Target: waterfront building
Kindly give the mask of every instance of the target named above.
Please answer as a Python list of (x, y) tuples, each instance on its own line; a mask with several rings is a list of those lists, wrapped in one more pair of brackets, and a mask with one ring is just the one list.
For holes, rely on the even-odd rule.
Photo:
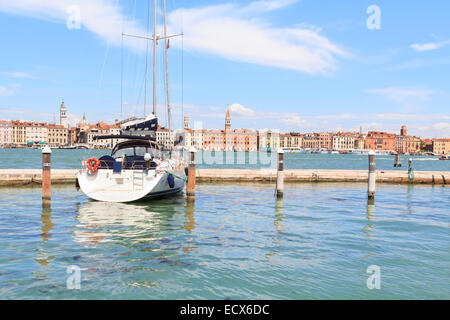
[(420, 152), (421, 148), (421, 139), (417, 137), (411, 136), (407, 136), (397, 135), (395, 139), (395, 151), (402, 154), (408, 153), (408, 154)]
[(433, 152), (433, 140), (429, 139), (423, 139), (422, 142), (422, 149), (427, 152)]
[(48, 133), (47, 124), (45, 123), (31, 122), (32, 123), (26, 122), (25, 125), (26, 132), (26, 136), (25, 140), (27, 145), (42, 145), (47, 143), (48, 141)]
[(303, 136), (299, 133), (295, 132), (291, 132), (290, 135), (291, 143), (291, 147), (294, 148), (301, 148), (302, 146)]
[(173, 149), (174, 143), (174, 136), (173, 131), (158, 125), (157, 127), (156, 134), (156, 142), (161, 145), (165, 149)]
[[(224, 132), (220, 130), (216, 129), (211, 129), (207, 130), (195, 130), (197, 134), (197, 131), (201, 131), (202, 135), (201, 146), (199, 144), (196, 148), (200, 148), (204, 150), (213, 151), (223, 151), (226, 145), (226, 138)], [(231, 146), (231, 142), (230, 140), (230, 144)]]
[(61, 125), (49, 124), (48, 126), (47, 124), (48, 138), (48, 144), (51, 146), (55, 147), (69, 144), (69, 129), (68, 129)]
[(311, 149), (313, 148), (317, 148), (317, 141), (316, 134), (312, 133), (307, 133), (303, 135), (302, 144), (303, 148)]
[(319, 148), (332, 149), (333, 145), (333, 134), (328, 132), (321, 132), (316, 134), (315, 133), (316, 139), (316, 146)]
[(291, 148), (291, 135), (289, 134), (279, 134), (279, 140), (280, 148)]
[(0, 145), (12, 144), (13, 142), (13, 129), (12, 122), (10, 121), (0, 121)]
[(85, 115), (84, 113), (83, 116), (82, 120), (78, 123), (74, 133), (72, 131), (72, 143), (76, 143), (87, 144), (88, 142), (88, 134), (90, 130), (90, 127)]
[(182, 141), (175, 146), (178, 148), (183, 148), (187, 151), (193, 144), (193, 132), (194, 131), (189, 128), (189, 119), (188, 115), (184, 115), (184, 128), (175, 132), (175, 141), (177, 142)]
[(193, 132), (191, 142), (191, 146), (193, 146), (198, 150), (204, 149), (203, 148), (203, 135), (205, 130), (201, 129), (197, 129), (199, 130), (193, 130)]
[(63, 100), (60, 107), (60, 125), (64, 127), (65, 129), (67, 126), (67, 110)]
[(271, 130), (268, 130), (264, 131), (257, 131), (257, 142), (258, 140), (257, 147), (258, 151), (275, 151), (280, 147), (279, 140), (279, 132), (277, 131)]
[(395, 151), (402, 154), (409, 153), (415, 153), (420, 152), (421, 148), (421, 139), (417, 137), (413, 136), (408, 136), (407, 133), (407, 129), (405, 125), (403, 125), (400, 131), (400, 135), (395, 136)]
[[(111, 125), (109, 125), (109, 134), (107, 135), (120, 135), (121, 132), (120, 125), (116, 123), (117, 124)], [(110, 142), (110, 148), (114, 148), (118, 143), (125, 141), (125, 139), (111, 139)]]
[(449, 155), (450, 153), (450, 139), (433, 139), (433, 153), (437, 155)]
[(355, 149), (359, 150), (363, 150), (365, 145), (364, 146), (365, 142), (365, 135), (364, 137), (361, 133), (355, 140)]
[(258, 147), (257, 142), (257, 135), (255, 131), (244, 129), (237, 129), (233, 130), (226, 130), (224, 134), (224, 151), (257, 151)]
[(251, 130), (245, 129), (231, 129), (231, 121), (230, 110), (228, 106), (225, 119), (225, 129), (226, 130), (222, 131), (223, 137), (223, 145), (222, 150), (227, 151), (258, 151), (258, 140), (256, 132)]
[[(93, 125), (89, 125), (89, 130), (87, 133), (87, 142), (90, 146), (90, 147), (98, 149), (103, 149), (112, 148), (112, 144), (110, 140), (103, 140), (105, 139), (98, 140), (94, 140), (94, 137), (99, 136), (109, 135), (110, 133), (110, 126), (103, 122), (98, 122), (97, 124)], [(83, 143), (85, 142), (80, 142)]]
[(177, 142), (181, 140), (181, 142), (175, 147), (180, 147), (185, 149), (187, 150), (193, 145), (192, 138), (193, 137), (192, 132), (194, 130), (192, 130), (188, 128), (184, 128), (186, 129), (178, 130), (176, 132), (176, 137), (175, 139)]
[(226, 114), (224, 130), (214, 129), (199, 129), (195, 130), (189, 129), (189, 124), (187, 115), (184, 118), (184, 130), (178, 130), (176, 134), (176, 140), (179, 141), (181, 137), (183, 141), (179, 146), (183, 147), (187, 149), (192, 146), (199, 150), (218, 151), (258, 151), (258, 139), (257, 134), (255, 131), (244, 129), (231, 129), (231, 121), (230, 110), (228, 106)]
[(394, 151), (395, 149), (395, 134), (393, 134), (385, 132), (375, 131), (369, 131), (366, 137), (365, 142), (365, 149), (371, 150)]
[(24, 122), (18, 121), (12, 121), (13, 135), (12, 139), (12, 143), (18, 145), (25, 145), (26, 143), (26, 125)]
[(302, 146), (302, 137), (299, 133), (291, 132), (292, 133), (284, 134), (279, 134), (279, 142), (280, 148), (292, 149), (295, 148), (301, 148)]
[(76, 143), (77, 131), (77, 127), (71, 127), (69, 131), (69, 139), (68, 144), (72, 144)]
[(346, 151), (350, 151), (355, 149), (355, 142), (358, 136), (359, 136), (358, 133), (352, 132), (338, 132), (332, 136), (332, 149), (334, 150), (341, 151), (339, 150)]

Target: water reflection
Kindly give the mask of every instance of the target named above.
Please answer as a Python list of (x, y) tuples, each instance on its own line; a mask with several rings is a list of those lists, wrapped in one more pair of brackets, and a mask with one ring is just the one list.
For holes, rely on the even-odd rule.
[(136, 241), (143, 240), (147, 241), (156, 239), (156, 234), (159, 232), (161, 223), (161, 214), (150, 210), (152, 208), (145, 204), (107, 203), (108, 202), (87, 201), (84, 205), (79, 207), (78, 211), (77, 220), (80, 228), (74, 231), (73, 237), (75, 241), (86, 244), (95, 245), (107, 242), (117, 241), (121, 241), (125, 239), (131, 239)]
[(407, 211), (409, 214), (413, 214), (413, 194), (414, 186), (411, 184), (409, 184), (407, 190), (407, 200), (406, 198), (407, 206)]
[(371, 222), (375, 222), (374, 214), (375, 210), (375, 204), (374, 199), (368, 199), (367, 204), (366, 216), (369, 223), (364, 227), (364, 231), (368, 239), (372, 239), (372, 238), (375, 234), (374, 230), (375, 224)]
[[(192, 233), (195, 229), (196, 225), (194, 213), (195, 213), (195, 203), (196, 202), (191, 199), (186, 201), (185, 210), (185, 215), (187, 220), (185, 221), (184, 228), (185, 229), (190, 233)], [(196, 247), (194, 246), (185, 245), (181, 250), (185, 253), (190, 253), (196, 249)], [(187, 242), (193, 241), (193, 239), (188, 239)]]
[(54, 226), (51, 220), (51, 207), (46, 205), (45, 206), (43, 205), (41, 216), (42, 227), (41, 228), (42, 231), (41, 236), (43, 241), (46, 242), (51, 236), (50, 232), (51, 230)]
[(280, 198), (276, 200), (275, 211), (275, 216), (274, 225), (276, 229), (279, 233), (282, 233), (283, 231), (282, 225), (283, 219), (283, 200), (284, 199)]
[[(282, 225), (283, 219), (283, 198), (278, 198), (276, 199), (275, 208), (275, 216), (273, 223), (278, 234), (279, 234), (283, 233), (283, 229)], [(273, 245), (271, 250), (265, 255), (266, 259), (272, 262), (273, 263), (279, 264), (281, 263), (279, 259), (276, 257), (280, 255), (277, 251), (277, 247), (278, 248), (282, 245), (280, 235), (279, 236), (275, 236), (272, 238), (273, 242)]]
[(186, 201), (186, 216), (187, 220), (185, 224), (184, 228), (190, 232), (192, 232), (195, 228), (195, 219), (194, 215), (195, 209), (195, 201)]
[[(46, 248), (46, 244), (51, 236), (50, 232), (54, 225), (51, 220), (51, 207), (49, 202), (42, 205), (42, 210), (40, 219), (42, 223), (41, 230), (41, 236), (43, 243), (40, 247), (36, 256), (35, 261), (38, 262), (41, 267), (46, 267), (55, 257), (48, 254)], [(41, 279), (46, 278), (47, 274), (44, 270), (40, 270), (31, 273), (37, 277), (35, 278)]]

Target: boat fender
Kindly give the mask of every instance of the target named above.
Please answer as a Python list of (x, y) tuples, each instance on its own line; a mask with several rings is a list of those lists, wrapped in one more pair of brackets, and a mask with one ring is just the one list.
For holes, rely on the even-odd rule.
[(187, 167), (185, 167), (184, 171), (185, 171), (186, 178), (187, 180), (189, 168)]
[(174, 188), (175, 184), (175, 179), (173, 175), (171, 174), (169, 174), (167, 180), (170, 187), (170, 188)]
[(78, 192), (80, 188), (80, 187), (78, 179), (78, 178), (77, 176), (75, 183), (75, 187)]

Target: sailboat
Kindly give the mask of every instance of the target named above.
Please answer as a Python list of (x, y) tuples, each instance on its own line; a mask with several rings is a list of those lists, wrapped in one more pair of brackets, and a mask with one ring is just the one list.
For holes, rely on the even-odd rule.
[[(154, 0), (154, 17), (153, 34), (152, 38), (141, 36), (122, 34), (122, 36), (129, 36), (153, 41), (153, 112), (144, 118), (132, 117), (119, 122), (120, 126), (120, 135), (97, 136), (93, 139), (121, 139), (122, 141), (115, 146), (110, 155), (106, 155), (99, 158), (91, 158), (83, 162), (83, 168), (77, 173), (76, 186), (91, 199), (107, 202), (118, 202), (122, 203), (176, 194), (184, 190), (187, 174), (187, 166), (183, 159), (172, 157), (171, 151), (168, 157), (163, 153), (162, 148), (156, 141), (156, 131), (158, 124), (158, 119), (156, 115), (156, 48), (158, 40), (164, 40), (165, 44), (168, 126), (170, 130), (170, 98), (169, 100), (167, 42), (169, 38), (182, 35), (167, 36), (165, 0), (163, 0), (164, 6), (164, 36), (162, 37), (156, 34), (156, 22), (157, 0)], [(145, 81), (147, 77), (147, 65)]]

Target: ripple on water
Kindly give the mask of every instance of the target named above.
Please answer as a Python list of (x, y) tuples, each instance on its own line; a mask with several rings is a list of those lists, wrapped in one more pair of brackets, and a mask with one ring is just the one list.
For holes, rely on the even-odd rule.
[[(449, 228), (449, 187), (439, 187), (379, 185), (375, 204), (367, 204), (366, 184), (285, 184), (285, 199), (277, 201), (273, 195), (274, 185), (198, 185), (195, 203), (187, 202), (183, 196), (158, 200), (151, 203), (111, 204), (92, 201), (68, 187), (54, 188), (51, 208), (42, 210), (40, 188), (4, 188), (0, 194), (0, 298), (43, 299), (145, 298), (150, 299), (266, 299), (341, 298), (360, 299), (383, 298), (448, 298)], [(367, 267), (374, 264), (380, 266), (382, 274), (382, 290), (366, 289)], [(67, 273), (66, 268), (74, 264), (81, 268), (81, 290), (66, 290)]]

